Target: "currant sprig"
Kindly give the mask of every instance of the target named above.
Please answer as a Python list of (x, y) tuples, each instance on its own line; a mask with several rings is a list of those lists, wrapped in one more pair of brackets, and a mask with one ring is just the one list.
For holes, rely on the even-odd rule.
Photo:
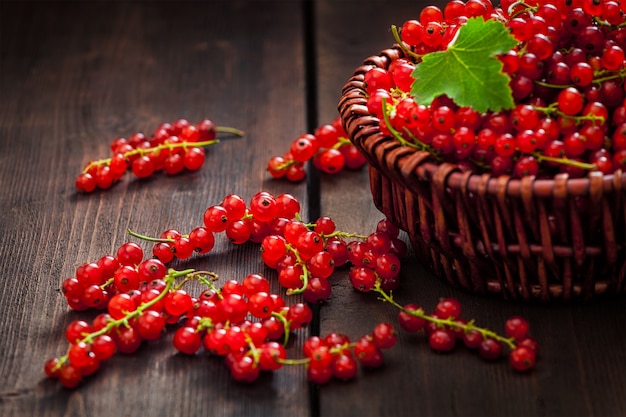
[[(573, 177), (581, 177), (594, 170), (607, 175), (626, 170), (626, 109), (623, 85), (626, 78), (626, 44), (623, 40), (625, 10), (618, 2), (586, 0), (574, 5), (552, 2), (530, 5), (524, 2), (504, 1), (499, 9), (488, 2), (450, 2), (442, 9), (435, 6), (426, 6), (416, 19), (407, 20), (400, 29), (392, 27), (394, 39), (406, 57), (394, 60), (385, 68), (373, 67), (364, 73), (363, 83), (370, 113), (379, 118), (380, 130), (404, 145), (431, 153), (433, 161), (456, 163), (462, 170), (499, 175), (552, 177), (561, 172)], [(486, 29), (504, 24), (507, 30), (489, 45), (510, 45), (504, 38), (513, 37), (512, 47), (503, 53), (481, 42), (481, 50), (486, 54), (485, 59), (497, 58), (502, 66), (494, 66), (493, 77), (477, 77), (484, 63), (474, 54), (460, 55), (466, 51), (457, 45), (462, 29), (472, 26), (462, 34), (465, 43), (483, 34), (475, 20), (482, 20)], [(511, 104), (483, 111), (491, 96), (511, 98)], [(479, 87), (504, 75), (508, 83), (489, 86), (483, 95)], [(453, 82), (442, 82), (442, 76), (457, 79)], [(428, 103), (423, 97), (436, 97)]]
[[(218, 275), (205, 271), (168, 269), (160, 257), (144, 259), (144, 250), (134, 242), (126, 242), (112, 255), (105, 255), (95, 262), (87, 262), (77, 267), (75, 276), (63, 281), (62, 290), (69, 306), (74, 310), (105, 309), (91, 324), (77, 319), (67, 327), (65, 336), (71, 346), (65, 355), (48, 360), (43, 368), (49, 377), (59, 379), (65, 387), (75, 387), (116, 352), (129, 353), (136, 351), (142, 343), (159, 339), (168, 325), (177, 326), (172, 339), (175, 350), (192, 356), (203, 349), (212, 355), (223, 357), (234, 379), (243, 382), (251, 382), (257, 379), (260, 372), (277, 370), (284, 365), (306, 365), (308, 378), (315, 383), (324, 383), (334, 379), (350, 379), (356, 375), (359, 363), (366, 367), (377, 367), (383, 364), (382, 350), (393, 347), (397, 339), (395, 327), (388, 323), (379, 323), (371, 333), (352, 343), (344, 334), (332, 332), (323, 339), (313, 336), (305, 341), (302, 358), (287, 358), (285, 348), (291, 335), (311, 322), (314, 314), (308, 304), (297, 302), (288, 306), (281, 295), (270, 292), (270, 281), (261, 274), (249, 274), (241, 281), (230, 279), (217, 286)], [(501, 355), (503, 345), (510, 347), (510, 362), (515, 369), (524, 370), (534, 366), (537, 344), (527, 336), (528, 323), (522, 318), (507, 320), (506, 337), (461, 320), (459, 303), (451, 299), (442, 300), (433, 315), (428, 316), (420, 309), (394, 303), (391, 293), (399, 284), (400, 259), (406, 252), (406, 245), (399, 238), (399, 229), (386, 219), (380, 221), (369, 235), (340, 231), (330, 217), (323, 216), (309, 224), (301, 220), (299, 201), (289, 194), (273, 195), (264, 190), (251, 197), (249, 206), (241, 196), (233, 194), (226, 196), (219, 205), (209, 206), (203, 217), (205, 223), (185, 235), (174, 229), (167, 229), (158, 237), (146, 236), (128, 229), (129, 235), (155, 244), (153, 254), (159, 254), (158, 245), (166, 245), (169, 261), (178, 256), (185, 260), (195, 251), (205, 253), (214, 246), (214, 233), (223, 233), (235, 244), (253, 240), (260, 244), (263, 262), (269, 267), (277, 270), (278, 281), (288, 294), (301, 294), (310, 304), (328, 299), (331, 287), (328, 279), (338, 266), (350, 263), (349, 280), (355, 289), (362, 292), (374, 291), (400, 309), (399, 321), (401, 328), (427, 331), (432, 349), (445, 350), (454, 346), (453, 335), (475, 345), (486, 359), (495, 359)], [(192, 296), (183, 288), (191, 279), (203, 285), (198, 296)]]
[(391, 291), (387, 292), (377, 282), (371, 290), (379, 295), (379, 300), (392, 305), (399, 310), (398, 319), (400, 326), (404, 329), (413, 333), (421, 330), (425, 331), (430, 346), (434, 351), (445, 352), (453, 350), (457, 340), (461, 339), (468, 348), (477, 349), (481, 357), (487, 360), (497, 360), (503, 355), (503, 345), (509, 349), (509, 362), (513, 369), (520, 371), (526, 371), (534, 367), (538, 349), (536, 341), (528, 336), (528, 324), (526, 320), (518, 316), (510, 318), (505, 325), (506, 335), (502, 335), (492, 330), (477, 326), (474, 320), (466, 321), (461, 318), (461, 306), (457, 299), (453, 298), (440, 299), (433, 314), (427, 314), (420, 306), (413, 304), (402, 305), (395, 301)]
[[(191, 148), (198, 148), (207, 147), (219, 143), (219, 140), (208, 140), (210, 141), (194, 142), (187, 142), (187, 141), (171, 143), (165, 143), (152, 147), (135, 149), (119, 154), (126, 160), (134, 159), (137, 157), (145, 156), (153, 153), (157, 155), (164, 151), (168, 153), (175, 152), (179, 150), (186, 151)], [(84, 168), (83, 173), (87, 173), (92, 172), (103, 166), (110, 166), (113, 158), (106, 158), (89, 162), (87, 166)]]
[(316, 170), (329, 174), (337, 174), (346, 168), (354, 170), (363, 166), (366, 162), (364, 157), (348, 138), (341, 124), (340, 118), (336, 117), (331, 123), (319, 125), (312, 134), (303, 134), (291, 142), (288, 150), (281, 156), (273, 156), (268, 160), (267, 169), (273, 178), (284, 178), (292, 182), (302, 181), (306, 177), (305, 164), (311, 160)]
[(169, 175), (175, 175), (186, 169), (190, 171), (195, 171), (201, 168), (206, 159), (205, 148), (221, 142), (215, 137), (220, 133), (241, 137), (244, 133), (237, 128), (217, 126), (211, 121), (207, 119), (201, 121), (196, 124), (192, 124), (185, 119), (179, 119), (173, 123), (164, 123), (157, 127), (150, 138), (138, 131), (128, 138), (117, 138), (112, 141), (110, 147), (113, 156), (89, 162), (78, 176), (75, 183), (76, 187), (79, 191), (90, 193), (97, 188), (104, 190), (109, 188), (116, 182), (129, 170), (138, 178), (146, 178), (152, 176), (155, 172), (162, 171)]
[(170, 269), (163, 278), (164, 284), (162, 291), (152, 298), (137, 305), (130, 295), (126, 293), (121, 293), (113, 296), (107, 305), (108, 313), (96, 330), (88, 331), (89, 327), (85, 322), (80, 321), (71, 323), (66, 334), (70, 346), (66, 354), (48, 361), (45, 366), (46, 374), (51, 377), (58, 377), (63, 385), (67, 387), (76, 387), (81, 381), (83, 376), (89, 375), (98, 369), (101, 361), (109, 359), (120, 346), (116, 346), (114, 338), (119, 328), (131, 329), (131, 321), (137, 319), (146, 311), (152, 308), (166, 297), (178, 277), (189, 276), (195, 272), (193, 269), (178, 271)]

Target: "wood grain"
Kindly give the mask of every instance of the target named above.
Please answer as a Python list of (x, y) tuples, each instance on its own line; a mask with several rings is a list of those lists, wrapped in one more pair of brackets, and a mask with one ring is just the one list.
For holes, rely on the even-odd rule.
[[(263, 188), (276, 194), (289, 191), (300, 199), (306, 216), (306, 186), (269, 181), (264, 169), (269, 156), (282, 153), (285, 141), (305, 131), (304, 62), (301, 3), (284, 1), (184, 2), (63, 2), (1, 2), (1, 24), (0, 183), (3, 191), (0, 206), (1, 299), (7, 314), (2, 322), (2, 358), (0, 362), (0, 414), (4, 416), (215, 415), (307, 415), (309, 407), (308, 388), (302, 367), (291, 367), (273, 375), (264, 375), (260, 384), (252, 386), (234, 384), (222, 360), (204, 354), (190, 358), (173, 353), (171, 334), (129, 356), (117, 355), (79, 390), (69, 391), (44, 378), (42, 365), (47, 358), (64, 353), (63, 331), (68, 322), (85, 314), (69, 312), (58, 290), (62, 279), (72, 275), (79, 264), (112, 252), (128, 238), (126, 227), (152, 236), (171, 226), (186, 231), (201, 224), (204, 210), (230, 193), (238, 193), (247, 199)], [(159, 123), (182, 118), (196, 121), (208, 117), (220, 125), (236, 127), (246, 132), (244, 139), (226, 140), (208, 150), (207, 162), (200, 171), (169, 178), (161, 174), (142, 182), (128, 177), (107, 191), (83, 196), (74, 192), (74, 178), (89, 160), (108, 156), (108, 143), (117, 136), (127, 136), (138, 130), (150, 133)], [(241, 279), (250, 272), (269, 273), (260, 260), (257, 244), (234, 247), (218, 237), (215, 251), (183, 266), (215, 270), (224, 279)], [(299, 352), (298, 341), (288, 351)]]
[[(269, 156), (282, 154), (295, 137), (336, 117), (341, 87), (361, 61), (392, 44), (389, 27), (416, 15), (425, 2), (394, 0), (236, 0), (230, 1), (0, 2), (0, 301), (5, 313), (0, 323), (0, 416), (9, 416), (322, 416), (473, 416), (626, 416), (626, 300), (608, 299), (585, 305), (536, 305), (481, 298), (451, 288), (417, 263), (412, 254), (403, 262), (402, 285), (395, 295), (400, 303), (416, 302), (431, 311), (440, 297), (459, 297), (466, 316), (498, 331), (510, 315), (526, 316), (542, 349), (535, 372), (516, 375), (504, 360), (487, 364), (462, 346), (445, 355), (432, 353), (422, 335), (401, 334), (398, 346), (386, 352), (383, 369), (362, 372), (355, 381), (315, 387), (307, 383), (303, 367), (285, 367), (249, 386), (234, 383), (222, 361), (203, 353), (190, 358), (173, 352), (170, 333), (159, 341), (145, 344), (135, 355), (117, 355), (77, 390), (69, 391), (43, 376), (43, 362), (68, 348), (62, 333), (71, 319), (94, 317), (96, 313), (71, 313), (58, 289), (63, 279), (73, 275), (77, 266), (112, 252), (129, 238), (126, 228), (153, 235), (171, 226), (186, 231), (202, 223), (203, 210), (233, 192), (248, 198), (260, 190), (292, 193), (301, 201), (305, 220), (321, 214), (331, 216), (341, 230), (370, 233), (382, 216), (372, 204), (367, 169), (332, 176), (310, 173), (308, 182), (294, 184), (270, 179), (264, 168)], [(226, 140), (208, 150), (207, 162), (200, 171), (167, 178), (164, 174), (141, 182), (128, 176), (108, 191), (85, 195), (74, 192), (74, 178), (89, 160), (106, 156), (111, 139), (138, 131), (149, 132), (161, 122), (184, 118), (195, 121), (205, 118), (246, 131), (244, 139)], [(333, 294), (328, 302), (316, 308), (316, 324), (293, 338), (287, 352), (299, 358), (303, 338), (311, 334), (338, 331), (357, 339), (380, 321), (396, 322), (396, 311), (370, 294), (357, 293), (348, 282), (346, 267), (332, 276)], [(247, 273), (260, 272), (275, 277), (262, 263), (255, 244), (234, 247), (220, 237), (211, 254), (171, 266), (211, 269), (225, 279), (242, 279)]]

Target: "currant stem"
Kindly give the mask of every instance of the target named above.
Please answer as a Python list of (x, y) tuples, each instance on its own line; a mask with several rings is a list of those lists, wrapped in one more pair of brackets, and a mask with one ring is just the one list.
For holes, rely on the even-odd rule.
[(534, 83), (540, 86), (548, 88), (559, 89), (564, 89), (569, 87), (573, 85), (567, 84), (560, 84), (562, 85), (557, 84), (553, 84), (545, 82), (538, 80), (533, 80)]
[(596, 168), (595, 164), (586, 163), (566, 158), (560, 158), (547, 156), (539, 152), (533, 152), (531, 155), (536, 158), (538, 163), (545, 161), (557, 164), (570, 166), (586, 170), (595, 170)]
[[(310, 358), (288, 359), (283, 359), (277, 358), (277, 362), (286, 365), (306, 365), (310, 364), (311, 360)], [(340, 346), (336, 346), (330, 349), (330, 353), (334, 355), (342, 352), (347, 349), (352, 349), (357, 344), (353, 342), (351, 343), (346, 343)]]
[(216, 289), (212, 282), (206, 279), (205, 276), (212, 276), (213, 281), (218, 279), (216, 273), (208, 271), (196, 271), (186, 275), (185, 278), (174, 287), (171, 289), (176, 290), (181, 289), (189, 280), (195, 279), (204, 284), (210, 286), (211, 289), (216, 290)]
[(197, 333), (201, 332), (205, 330), (211, 330), (215, 327), (211, 318), (207, 317), (204, 317), (200, 319), (197, 327), (196, 330)]
[(288, 342), (289, 338), (290, 330), (290, 321), (285, 318), (284, 315), (276, 312), (272, 312), (271, 316), (272, 316), (279, 320), (283, 323), (284, 331), (283, 347), (284, 346), (286, 346)]
[(609, 73), (609, 75), (597, 78), (594, 78), (593, 82), (597, 84), (600, 84), (605, 81), (616, 79), (622, 79), (626, 78), (626, 69), (622, 68), (624, 69), (620, 69), (617, 73)]
[(556, 102), (546, 107), (533, 106), (535, 110), (536, 110), (548, 116), (558, 115), (564, 118), (576, 121), (578, 123), (582, 121), (586, 121), (599, 122), (603, 125), (605, 121), (604, 117), (598, 116), (592, 114), (577, 116), (568, 115), (558, 110), (558, 105)]
[[(626, 69), (621, 69), (618, 71), (602, 71), (594, 74), (594, 78), (592, 82), (597, 85), (599, 85), (605, 81), (617, 79), (624, 79), (626, 76)], [(532, 81), (538, 85), (549, 88), (558, 89), (564, 89), (570, 87), (577, 87), (572, 84), (553, 84), (537, 80)]]
[(110, 285), (114, 282), (114, 278), (109, 278), (106, 282), (100, 285), (101, 290), (102, 289), (106, 289), (106, 287)]
[[(513, 19), (519, 15), (524, 13), (529, 10), (533, 11), (537, 11), (538, 8), (530, 5), (526, 3), (523, 1), (518, 1), (513, 3), (508, 7), (507, 12), (510, 16), (509, 19)], [(517, 6), (521, 6), (524, 8), (523, 9), (516, 12), (515, 14), (511, 15), (511, 13), (514, 9)]]
[(299, 253), (299, 251), (290, 244), (286, 245), (287, 250), (292, 252), (296, 259), (297, 264), (301, 265), (303, 272), (300, 278), (302, 282), (302, 287), (295, 289), (291, 288), (287, 290), (287, 295), (300, 294), (305, 291), (308, 286), (309, 278), (309, 272), (305, 262), (302, 259)]
[(351, 142), (348, 138), (344, 137), (341, 137), (337, 138), (337, 143), (335, 143), (332, 147), (332, 149), (336, 149), (337, 150), (341, 148), (342, 146), (350, 144)]
[[(188, 142), (186, 141), (178, 143), (165, 143), (155, 146), (156, 147), (134, 149), (127, 152), (123, 153), (124, 158), (128, 158), (137, 155), (142, 156), (154, 152), (159, 152), (163, 150), (171, 150), (179, 148), (184, 148), (182, 149), (197, 147), (203, 147), (213, 145), (219, 143), (218, 139), (199, 142)], [(95, 161), (93, 161), (86, 166), (83, 172), (89, 172), (92, 168), (110, 164), (112, 158), (106, 158)]]
[(437, 153), (434, 148), (424, 143), (415, 136), (409, 129), (405, 127), (404, 130), (414, 142), (417, 145), (418, 149), (424, 150), (428, 152), (432, 155), (438, 160), (440, 160), (440, 159), (437, 155)]
[(324, 238), (338, 237), (344, 239), (351, 239), (351, 238), (355, 239), (366, 240), (368, 236), (358, 234), (356, 233), (352, 233), (340, 231), (335, 231), (329, 234), (323, 235)]
[(412, 51), (402, 40), (398, 31), (397, 27), (393, 24), (391, 27), (392, 34), (396, 42), (406, 55), (409, 56), (419, 62), (422, 58), (422, 56)]
[[(328, 234), (320, 234), (321, 237), (325, 239), (336, 237), (344, 239), (358, 239), (363, 240), (367, 239), (367, 236), (348, 232), (340, 231), (335, 231)], [(305, 225), (308, 229), (313, 230), (317, 224), (313, 223), (306, 223)]]
[(515, 348), (514, 338), (508, 338), (500, 335), (488, 329), (475, 326), (473, 320), (467, 323), (459, 322), (452, 318), (442, 319), (426, 314), (423, 309), (413, 310), (408, 310), (394, 300), (391, 293), (386, 293), (381, 287), (378, 281), (372, 290), (380, 294), (379, 299), (383, 301), (391, 304), (405, 313), (421, 318), (427, 321), (432, 322), (442, 327), (449, 327), (461, 329), (466, 332), (473, 331), (477, 331), (485, 338), (490, 338), (506, 344), (511, 349)]
[[(213, 272), (209, 272), (207, 271), (197, 276), (198, 281), (203, 284), (207, 286), (213, 291), (216, 293), (219, 299), (223, 299), (223, 295), (221, 293), (220, 289), (215, 286), (213, 282), (218, 280), (219, 278), (217, 274)], [(204, 275), (207, 275), (211, 277), (211, 280), (207, 279)]]
[(287, 169), (293, 165), (297, 164), (299, 162), (290, 158), (289, 160), (287, 160), (283, 163), (277, 166), (277, 171), (282, 171)]
[(246, 333), (245, 335), (245, 339), (247, 344), (249, 348), (248, 352), (246, 352), (246, 355), (248, 355), (252, 357), (255, 364), (259, 365), (257, 364), (260, 362), (261, 350), (257, 348), (253, 341), (251, 337)]
[(405, 139), (404, 138), (401, 133), (396, 130), (392, 125), (389, 119), (389, 115), (387, 109), (387, 103), (386, 98), (383, 98), (382, 103), (382, 112), (385, 123), (389, 131), (402, 145), (411, 147), (416, 149), (420, 149), (418, 145), (410, 142)]
[(292, 359), (285, 359), (277, 358), (276, 361), (281, 364), (286, 365), (307, 365), (312, 361), (308, 358)]
[(139, 239), (146, 241), (161, 243), (174, 243), (174, 240), (170, 238), (157, 238), (144, 235), (138, 233), (133, 231), (129, 228), (128, 227), (127, 232), (128, 234)]
[(219, 126), (217, 127), (216, 128), (216, 132), (221, 133), (233, 134), (234, 135), (238, 137), (238, 138), (243, 136), (244, 132), (236, 128), (231, 127)]

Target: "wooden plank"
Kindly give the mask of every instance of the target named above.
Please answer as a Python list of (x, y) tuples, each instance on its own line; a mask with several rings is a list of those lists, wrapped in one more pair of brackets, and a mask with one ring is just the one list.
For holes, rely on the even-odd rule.
[[(0, 344), (0, 414), (4, 416), (216, 415), (306, 415), (308, 411), (308, 388), (302, 367), (294, 367), (261, 377), (261, 383), (250, 387), (233, 382), (222, 360), (202, 354), (189, 358), (174, 353), (170, 334), (129, 356), (117, 355), (75, 392), (43, 377), (43, 361), (64, 352), (67, 346), (62, 336), (70, 320), (94, 315), (70, 312), (58, 289), (62, 280), (73, 275), (77, 265), (110, 253), (129, 238), (124, 231), (129, 227), (147, 234), (157, 234), (171, 226), (187, 232), (202, 223), (203, 210), (233, 192), (247, 199), (263, 188), (276, 194), (288, 191), (300, 199), (306, 217), (306, 186), (269, 181), (264, 168), (269, 156), (282, 153), (285, 141), (305, 131), (304, 71), (302, 33), (302, 4), (297, 1), (179, 2), (4, 2), (0, 3), (0, 133), (0, 247), (1, 298), (5, 313)], [(109, 141), (118, 136), (127, 136), (136, 131), (151, 132), (159, 123), (183, 117), (195, 121), (205, 118), (246, 131), (245, 139), (223, 142), (208, 150), (207, 162), (199, 172), (167, 178), (163, 174), (142, 182), (126, 178), (109, 191), (79, 196), (74, 189), (74, 178), (89, 160), (107, 156)], [(221, 235), (212, 254), (172, 266), (211, 269), (225, 279), (241, 279), (250, 272), (266, 272), (255, 244), (234, 248)], [(300, 339), (289, 347), (289, 353), (300, 351)]]
[[(626, 411), (624, 374), (626, 370), (625, 299), (609, 299), (582, 306), (542, 305), (524, 304), (474, 296), (452, 288), (419, 265), (412, 254), (403, 264), (401, 288), (394, 294), (400, 303), (416, 302), (431, 312), (440, 297), (457, 297), (462, 304), (465, 317), (475, 319), (478, 324), (501, 332), (505, 320), (512, 315), (522, 315), (530, 321), (532, 334), (540, 343), (540, 358), (533, 373), (519, 375), (512, 371), (504, 359), (495, 363), (487, 363), (460, 345), (451, 354), (437, 354), (432, 352), (422, 334), (410, 335), (401, 330), (398, 345), (385, 353), (386, 364), (381, 370), (361, 372), (356, 380), (346, 383), (332, 382), (319, 388), (320, 415), (354, 415), (365, 416), (400, 415), (568, 416), (577, 415), (623, 415)], [(319, 123), (325, 123), (337, 115), (336, 106), (343, 84), (364, 59), (392, 45), (393, 41), (389, 28), (393, 24), (400, 26), (407, 19), (416, 18), (425, 1), (320, 1), (316, 3), (317, 64), (319, 89)], [(333, 296), (321, 309), (321, 335), (338, 330), (355, 339), (371, 331), (377, 322), (397, 323), (395, 308), (383, 304), (372, 295), (358, 293), (352, 289), (347, 277), (347, 269), (333, 278)], [(322, 214), (333, 217), (340, 229), (364, 234), (371, 232), (382, 215), (374, 207), (368, 194), (368, 176), (366, 170), (355, 173), (347, 172), (337, 176), (322, 176)]]

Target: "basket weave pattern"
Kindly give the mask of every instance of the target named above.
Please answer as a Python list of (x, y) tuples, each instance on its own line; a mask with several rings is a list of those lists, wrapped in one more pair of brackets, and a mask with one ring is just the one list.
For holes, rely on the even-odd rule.
[(418, 259), (438, 276), (453, 285), (480, 294), (498, 294), (507, 299), (554, 301), (588, 300), (603, 294), (624, 294), (626, 269), (626, 173), (619, 171), (611, 175), (594, 172), (586, 178), (570, 178), (562, 173), (551, 179), (498, 177), (462, 172), (452, 163), (435, 164), (426, 152), (402, 145), (394, 138), (383, 135), (378, 127), (379, 120), (368, 112), (363, 81), (363, 74), (373, 66), (387, 68), (393, 60), (403, 56), (400, 48), (391, 48), (366, 59), (344, 86), (339, 108), (343, 124), (351, 140), (364, 154), (369, 161), (370, 185), (375, 206), (408, 234)]

